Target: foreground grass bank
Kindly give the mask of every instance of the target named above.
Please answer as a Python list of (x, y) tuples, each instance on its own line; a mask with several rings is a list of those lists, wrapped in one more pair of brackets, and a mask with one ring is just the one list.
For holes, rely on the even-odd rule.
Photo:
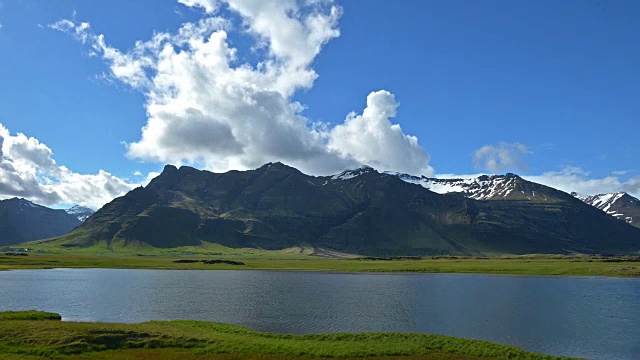
[[(143, 269), (202, 269), (269, 270), (339, 271), (350, 272), (413, 272), (436, 273), (474, 273), (497, 274), (615, 276), (640, 277), (640, 262), (615, 262), (610, 259), (584, 258), (522, 257), (482, 259), (467, 258), (451, 259), (397, 260), (382, 260), (332, 259), (307, 256), (303, 258), (258, 258), (244, 257), (235, 259), (245, 265), (219, 264), (206, 264), (201, 262), (183, 263), (185, 257), (145, 256), (102, 256), (51, 254), (31, 254), (27, 256), (0, 256), (0, 270), (19, 269), (74, 268), (120, 268)], [(191, 259), (213, 259), (217, 257), (204, 257), (192, 256)]]
[(28, 312), (0, 313), (0, 358), (13, 359), (169, 359), (191, 360), (196, 359), (305, 359), (328, 358), (411, 359), (563, 359), (559, 357), (525, 352), (519, 348), (482, 341), (455, 338), (446, 336), (409, 333), (369, 333), (353, 334), (347, 333), (299, 336), (256, 332), (242, 327), (216, 323), (195, 321), (155, 321), (137, 324), (89, 323), (56, 321), (58, 314)]

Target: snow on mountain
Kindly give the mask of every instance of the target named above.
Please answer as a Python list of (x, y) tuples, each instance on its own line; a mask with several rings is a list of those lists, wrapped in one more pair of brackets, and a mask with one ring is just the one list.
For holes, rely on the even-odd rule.
[[(482, 175), (477, 177), (444, 179), (410, 175), (396, 172), (387, 172), (383, 174), (395, 176), (406, 182), (416, 184), (440, 194), (453, 193), (460, 193), (467, 197), (477, 200), (524, 200), (542, 202), (548, 202), (565, 199), (568, 194), (559, 191), (546, 186), (525, 180), (517, 175), (510, 173), (503, 175)], [(572, 196), (607, 213), (612, 216), (625, 221), (640, 228), (640, 200), (622, 192), (608, 194), (601, 194), (592, 196), (575, 193), (571, 193)], [(374, 170), (366, 166), (359, 169), (345, 171), (331, 177), (332, 181), (348, 180)]]
[(574, 192), (571, 195), (603, 211), (612, 216), (625, 221), (635, 226), (640, 226), (640, 200), (624, 192), (601, 194), (590, 196), (581, 195)]
[(73, 215), (79, 220), (83, 222), (94, 213), (95, 213), (95, 210), (77, 205), (65, 210), (68, 214)]
[(461, 193), (470, 198), (477, 200), (487, 200), (525, 198), (530, 200), (536, 196), (535, 190), (519, 191), (516, 195), (517, 182), (522, 179), (514, 174), (509, 173), (505, 175), (484, 175), (472, 178), (443, 179), (413, 176), (399, 173), (387, 172), (387, 174), (397, 176), (403, 181), (420, 185), (434, 192), (442, 194), (449, 193)]
[(359, 176), (370, 172), (376, 172), (376, 170), (368, 166), (365, 165), (357, 169), (350, 170), (346, 170), (342, 172), (339, 174), (331, 176), (331, 180), (335, 181), (336, 180), (348, 180)]
[(44, 208), (44, 207), (33, 203), (25, 199), (21, 198), (10, 199), (17, 201), (18, 207), (21, 212), (25, 207), (28, 208)]

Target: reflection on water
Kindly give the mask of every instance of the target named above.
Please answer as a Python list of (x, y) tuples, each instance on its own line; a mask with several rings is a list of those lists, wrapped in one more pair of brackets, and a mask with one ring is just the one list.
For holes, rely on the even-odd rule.
[(245, 271), (187, 271), (92, 269), (55, 269), (0, 272), (0, 310), (38, 309), (60, 313), (66, 321), (140, 322), (149, 320), (192, 319), (231, 323), (262, 331), (303, 334), (329, 332), (395, 331), (433, 333), (488, 340), (519, 346), (531, 351), (597, 359), (640, 359), (640, 279), (573, 277), (539, 277), (445, 274), (396, 274)]

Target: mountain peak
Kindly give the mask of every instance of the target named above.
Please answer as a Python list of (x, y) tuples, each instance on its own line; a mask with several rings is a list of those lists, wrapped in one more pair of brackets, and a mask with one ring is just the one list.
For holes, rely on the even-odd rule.
[(255, 170), (261, 173), (264, 173), (268, 171), (276, 171), (295, 172), (299, 172), (299, 170), (295, 168), (278, 161), (279, 162), (268, 162)]
[(20, 206), (24, 206), (36, 208), (41, 206), (32, 202), (28, 200), (23, 198), (14, 197), (3, 201), (5, 201), (11, 203), (16, 203)]
[(81, 206), (76, 204), (70, 208), (65, 210), (68, 214), (72, 215), (81, 221), (84, 221), (88, 218), (94, 213), (96, 212), (96, 211), (90, 208)]
[(589, 196), (584, 196), (573, 192), (572, 195), (586, 203), (593, 206), (618, 219), (623, 220), (632, 225), (640, 227), (640, 222), (636, 220), (640, 218), (640, 200), (632, 196), (625, 192), (606, 193)]
[(331, 177), (332, 180), (347, 180), (363, 175), (372, 173), (379, 174), (376, 170), (371, 167), (366, 165), (362, 165), (361, 167), (354, 169), (344, 171)]
[(168, 165), (165, 165), (163, 170), (162, 173), (172, 173), (178, 171), (178, 168), (175, 166), (170, 164), (166, 164)]

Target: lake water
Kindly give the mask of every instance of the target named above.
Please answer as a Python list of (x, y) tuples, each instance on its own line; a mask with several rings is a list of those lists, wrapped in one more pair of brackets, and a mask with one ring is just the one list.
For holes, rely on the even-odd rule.
[(595, 359), (640, 359), (640, 279), (628, 279), (589, 277), (550, 277), (448, 274), (344, 273), (250, 271), (197, 271), (98, 269), (9, 270), (0, 273), (0, 310), (17, 310), (36, 309), (60, 313), (65, 321), (141, 322), (151, 320), (192, 319), (237, 324), (261, 331), (299, 334), (333, 332), (393, 331), (432, 333), (487, 340), (518, 346), (530, 351)]

